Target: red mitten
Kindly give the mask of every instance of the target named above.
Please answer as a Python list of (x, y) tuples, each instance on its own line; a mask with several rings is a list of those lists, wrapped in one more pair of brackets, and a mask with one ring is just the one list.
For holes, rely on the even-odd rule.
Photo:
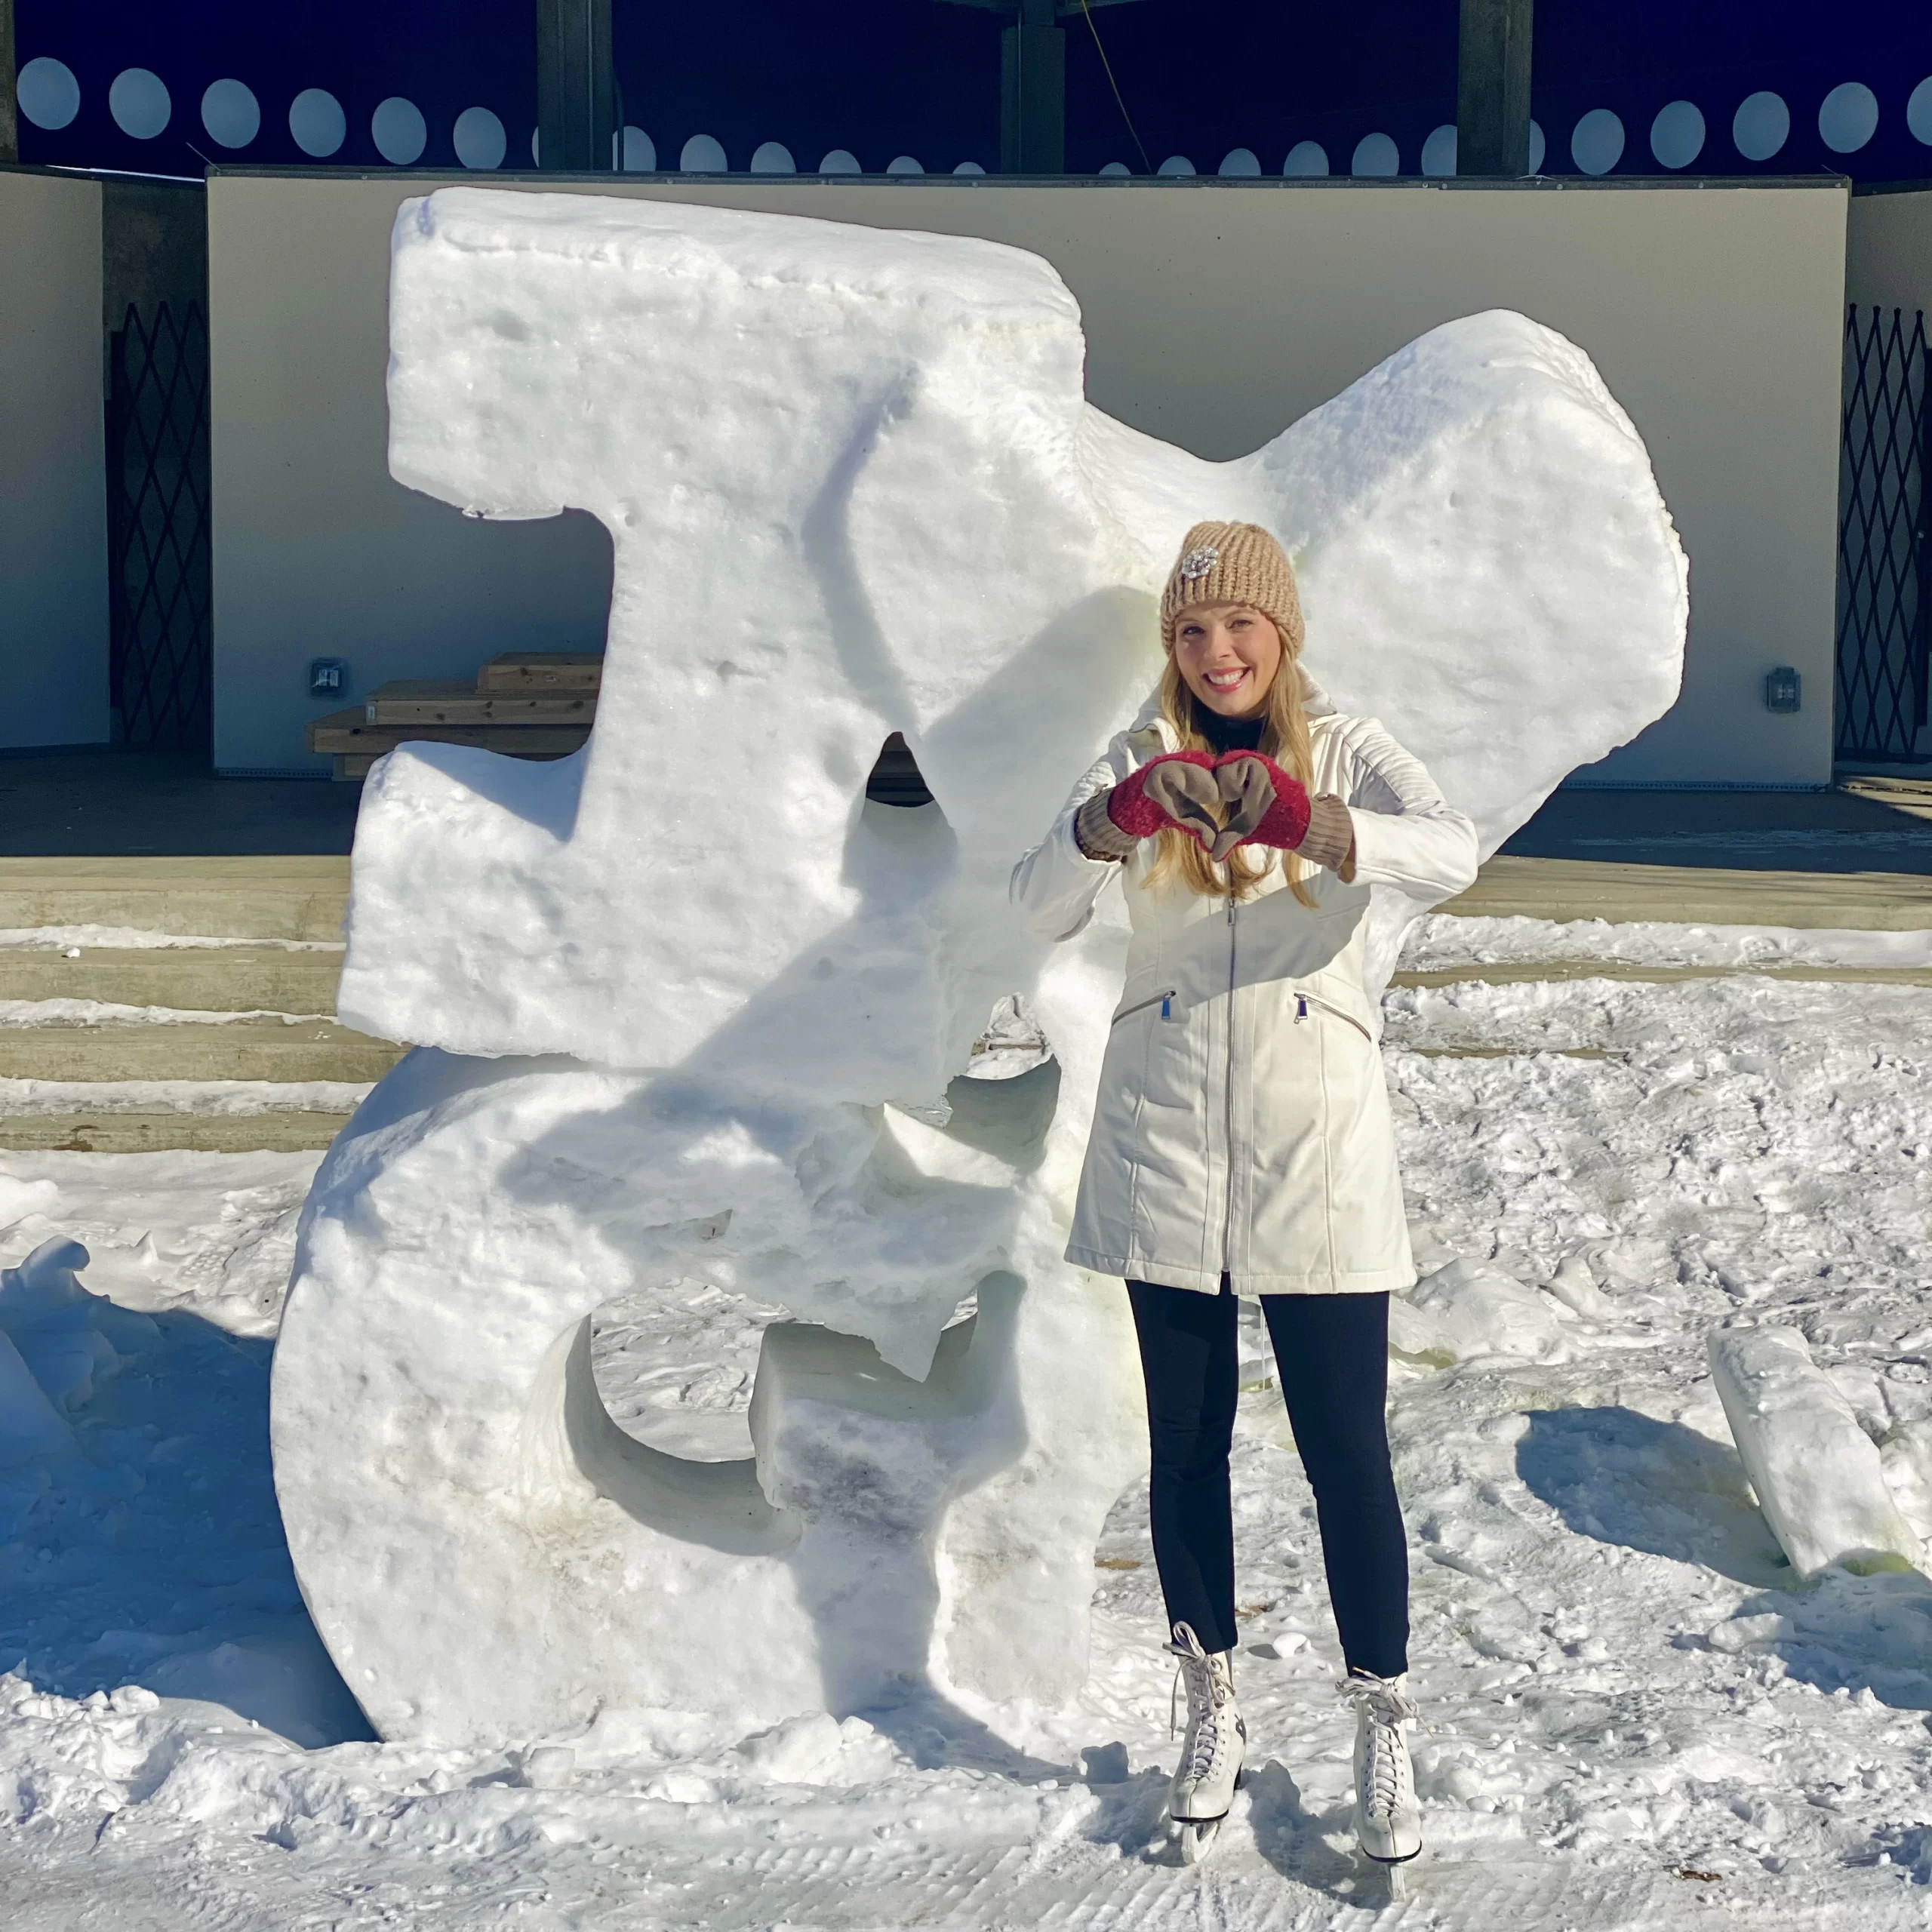
[(1107, 817), (1120, 832), (1137, 839), (1152, 836), (1170, 825), (1178, 825), (1201, 840), (1214, 829), (1209, 801), (1214, 797), (1214, 784), (1176, 768), (1188, 767), (1206, 774), (1213, 771), (1213, 760), (1204, 752), (1189, 750), (1160, 755), (1137, 768), (1106, 795)]
[(1241, 844), (1254, 844), (1289, 851), (1298, 850), (1307, 835), (1311, 817), (1310, 802), (1305, 786), (1259, 752), (1241, 750), (1226, 753), (1214, 763), (1215, 777), (1226, 814), (1223, 829), (1211, 850), (1217, 860)]

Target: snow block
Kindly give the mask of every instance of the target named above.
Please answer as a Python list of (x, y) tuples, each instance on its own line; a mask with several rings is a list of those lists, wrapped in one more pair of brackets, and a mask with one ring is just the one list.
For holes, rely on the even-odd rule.
[(154, 1341), (157, 1331), (151, 1317), (118, 1306), (84, 1287), (76, 1276), (90, 1264), (89, 1251), (78, 1241), (57, 1235), (41, 1242), (14, 1268), (0, 1270), (0, 1326), (48, 1400), (60, 1414), (80, 1411), (128, 1360)]
[[(325, 1162), (308, 1207), (275, 1364), (272, 1423), (277, 1486), (303, 1592), (347, 1681), (383, 1735), (446, 1742), (531, 1739), (575, 1730), (605, 1709), (703, 1709), (749, 1730), (808, 1709), (851, 1714), (928, 1684), (978, 1714), (1064, 1703), (1084, 1679), (1094, 1547), (1107, 1512), (1145, 1454), (1133, 1340), (1118, 1285), (1065, 1266), (1063, 1216), (1042, 1158), (1057, 1094), (1054, 1069), (964, 1088), (945, 1129), (876, 1106), (801, 1109), (555, 1061), (466, 1060), (425, 1050), (409, 1056), (371, 1097)], [(590, 1315), (617, 1295), (684, 1297), (698, 1281), (789, 1305), (797, 1319), (766, 1329), (742, 1457), (693, 1461), (632, 1439), (609, 1417), (592, 1378)]]
[(1835, 1564), (1863, 1570), (1918, 1565), (1921, 1546), (1887, 1490), (1879, 1448), (1862, 1430), (1850, 1405), (1829, 1377), (1813, 1363), (1804, 1336), (1793, 1327), (1769, 1326), (1713, 1332), (1707, 1345), (1712, 1376), (1740, 1455), (1767, 1521), (1796, 1573), (1807, 1579)]
[[(358, 821), (341, 1012), (348, 1023), (423, 1046), (386, 1078), (323, 1163), (306, 1212), (274, 1377), (275, 1474), (299, 1578), (343, 1674), (383, 1735), (455, 1743), (557, 1734), (607, 1711), (678, 1707), (768, 1727), (803, 1711), (856, 1712), (921, 1686), (1017, 1736), (1025, 1712), (1070, 1700), (1084, 1676), (1093, 1546), (1109, 1506), (1145, 1463), (1138, 1372), (1122, 1294), (1059, 1260), (1125, 943), (1124, 908), (1107, 901), (1078, 940), (1051, 951), (1023, 933), (1005, 899), (1009, 870), (1158, 676), (1157, 592), (1191, 521), (1246, 517), (1277, 531), (1300, 571), (1312, 671), (1345, 709), (1376, 713), (1420, 754), (1494, 849), (1569, 771), (1634, 735), (1673, 700), (1681, 661), (1686, 568), (1641, 442), (1581, 351), (1524, 317), (1497, 312), (1436, 329), (1248, 458), (1210, 464), (1120, 426), (1084, 403), (1078, 309), (1045, 262), (989, 243), (726, 211), (462, 188), (405, 204), (392, 252), (390, 460), (398, 478), (476, 515), (516, 518), (588, 509), (612, 534), (616, 571), (598, 719), (583, 753), (538, 765), (454, 746), (405, 746), (376, 766)], [(742, 1458), (696, 1463), (632, 1441), (606, 1414), (589, 1375), (589, 1318), (615, 1295), (686, 1296), (697, 1282), (774, 1303)], [(994, 1011), (1037, 1022), (1057, 1060), (1013, 1079), (958, 1081)], [(909, 741), (937, 803), (907, 811), (866, 801), (866, 774), (892, 731)], [(1379, 903), (1373, 972), (1386, 979), (1411, 905)]]
[(1429, 1274), (1407, 1296), (1391, 1298), (1390, 1321), (1391, 1344), (1404, 1355), (1453, 1363), (1488, 1356), (1547, 1363), (1568, 1359), (1574, 1351), (1556, 1306), (1549, 1297), (1500, 1270), (1475, 1261), (1458, 1260)]

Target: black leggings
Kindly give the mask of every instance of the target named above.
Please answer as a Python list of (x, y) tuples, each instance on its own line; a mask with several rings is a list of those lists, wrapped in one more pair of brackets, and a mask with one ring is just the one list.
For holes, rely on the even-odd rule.
[[(1331, 1599), (1347, 1665), (1387, 1678), (1407, 1669), (1407, 1577), (1405, 1537), (1390, 1465), (1386, 1426), (1388, 1295), (1368, 1293), (1266, 1296), (1260, 1297), (1294, 1438), (1315, 1494)], [(1170, 1623), (1187, 1622), (1209, 1652), (1235, 1647), (1234, 1564), (1229, 1460), (1237, 1400), (1237, 1301), (1224, 1278), (1220, 1294), (1128, 1281), (1146, 1386), (1151, 1449), (1150, 1512), (1154, 1550)]]

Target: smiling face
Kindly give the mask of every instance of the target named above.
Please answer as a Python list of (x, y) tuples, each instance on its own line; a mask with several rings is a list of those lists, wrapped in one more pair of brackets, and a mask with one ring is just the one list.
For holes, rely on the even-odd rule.
[(1177, 669), (1193, 697), (1211, 709), (1227, 718), (1251, 718), (1262, 711), (1284, 655), (1279, 632), (1268, 617), (1247, 605), (1219, 603), (1192, 605), (1182, 611), (1174, 620), (1173, 651)]

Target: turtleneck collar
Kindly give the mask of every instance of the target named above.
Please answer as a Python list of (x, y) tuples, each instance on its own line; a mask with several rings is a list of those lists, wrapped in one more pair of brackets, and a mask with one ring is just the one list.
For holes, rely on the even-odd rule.
[(1202, 734), (1217, 755), (1238, 750), (1258, 750), (1266, 724), (1265, 714), (1240, 719), (1225, 718), (1210, 710), (1205, 705), (1195, 705), (1195, 719)]

